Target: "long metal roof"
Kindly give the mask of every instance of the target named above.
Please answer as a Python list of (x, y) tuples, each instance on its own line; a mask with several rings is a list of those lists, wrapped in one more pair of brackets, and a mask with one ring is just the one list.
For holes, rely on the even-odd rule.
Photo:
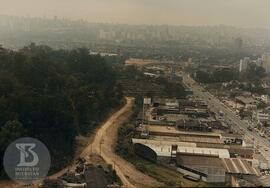
[(226, 170), (226, 172), (233, 174), (242, 174), (251, 175), (255, 175), (259, 176), (260, 175), (259, 171), (252, 167), (247, 160), (236, 158), (231, 158), (229, 159), (222, 159), (223, 164)]
[(229, 158), (230, 156), (229, 151), (226, 149), (205, 148), (197, 148), (195, 143), (178, 142), (168, 141), (163, 141), (144, 139), (132, 139), (132, 141), (135, 145), (135, 143), (139, 143), (147, 146), (157, 153), (158, 156), (165, 156), (170, 157), (171, 155), (171, 151), (172, 145), (176, 145), (178, 146), (177, 151), (177, 153), (182, 153), (194, 155), (200, 156), (198, 155), (205, 156), (212, 156), (222, 158)]

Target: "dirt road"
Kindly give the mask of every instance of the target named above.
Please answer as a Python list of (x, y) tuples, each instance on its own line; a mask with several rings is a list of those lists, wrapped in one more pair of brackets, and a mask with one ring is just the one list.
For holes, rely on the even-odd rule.
[(114, 150), (117, 139), (117, 131), (120, 125), (128, 120), (132, 113), (133, 99), (131, 98), (126, 98), (126, 105), (121, 109), (110, 117), (97, 132), (95, 136), (94, 141), (86, 148), (82, 154), (83, 157), (87, 157), (90, 154), (95, 155), (99, 155), (109, 164), (113, 165), (118, 175), (123, 183), (125, 187), (131, 188), (136, 187), (156, 187), (160, 185), (156, 180), (144, 174), (137, 170), (134, 166), (115, 154)]
[[(119, 110), (113, 114), (99, 127), (94, 135), (94, 138), (90, 138), (91, 140), (90, 144), (84, 149), (80, 156), (86, 158), (88, 162), (95, 162), (91, 156), (97, 155), (102, 157), (106, 163), (113, 165), (115, 169), (117, 174), (120, 178), (123, 183), (124, 187), (130, 188), (139, 187), (137, 188), (146, 187), (157, 187), (162, 185), (154, 179), (144, 174), (139, 171), (131, 164), (115, 154), (114, 150), (117, 139), (117, 133), (118, 127), (128, 120), (132, 113), (132, 107), (134, 102), (133, 98), (126, 98), (126, 104)], [(17, 184), (15, 184), (9, 181), (0, 181), (0, 188), (15, 188), (22, 187)], [(48, 178), (52, 179), (57, 178), (70, 169), (72, 169), (76, 166), (73, 164), (53, 175)], [(35, 188), (38, 183), (35, 183)]]

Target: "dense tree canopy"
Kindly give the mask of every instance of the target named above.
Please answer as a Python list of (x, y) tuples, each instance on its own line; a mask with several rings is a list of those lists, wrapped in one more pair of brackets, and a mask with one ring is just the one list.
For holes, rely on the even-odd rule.
[(196, 81), (203, 83), (216, 83), (227, 82), (235, 80), (242, 81), (248, 81), (252, 82), (254, 81), (258, 81), (265, 76), (265, 69), (254, 64), (250, 64), (245, 72), (240, 73), (234, 69), (227, 68), (217, 69), (213, 71), (208, 72), (199, 70), (197, 71), (196, 72), (195, 77)]
[(237, 80), (238, 78), (238, 74), (235, 70), (231, 69), (224, 68), (222, 69), (218, 69), (212, 72), (198, 71), (196, 73), (196, 78), (195, 76), (196, 81), (204, 83), (213, 83), (228, 82), (233, 80)]
[(247, 69), (247, 70), (243, 76), (244, 77), (245, 77), (250, 80), (258, 80), (265, 76), (265, 69), (262, 67), (258, 66), (254, 64), (252, 64), (248, 66)]
[(78, 49), (69, 51), (63, 50), (53, 50), (46, 46), (38, 46), (32, 44), (18, 51), (14, 51), (1, 48), (0, 51), (0, 158), (1, 162), (5, 150), (8, 144), (17, 138), (23, 136), (35, 137), (45, 143), (51, 152), (53, 165), (54, 170), (69, 161), (73, 153), (74, 147), (75, 136), (79, 134), (85, 134), (101, 121), (109, 110), (121, 104), (122, 94), (121, 88), (116, 83), (116, 76), (112, 67), (103, 59), (99, 56), (90, 56), (88, 49)]

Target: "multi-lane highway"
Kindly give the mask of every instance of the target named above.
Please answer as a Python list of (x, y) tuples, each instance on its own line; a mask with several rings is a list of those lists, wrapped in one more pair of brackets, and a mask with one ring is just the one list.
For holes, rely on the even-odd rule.
[(226, 106), (218, 99), (210, 93), (207, 91), (197, 83), (188, 75), (187, 74), (183, 74), (183, 83), (193, 91), (194, 95), (207, 102), (211, 111), (217, 113), (221, 110), (224, 114), (224, 118), (227, 123), (232, 125), (232, 129), (238, 132), (239, 133), (244, 134), (246, 139), (253, 143), (255, 143), (255, 146), (268, 161), (269, 165), (270, 163), (270, 143), (267, 139), (260, 136), (255, 130), (251, 131), (248, 130), (248, 124), (244, 121), (239, 118), (231, 109)]

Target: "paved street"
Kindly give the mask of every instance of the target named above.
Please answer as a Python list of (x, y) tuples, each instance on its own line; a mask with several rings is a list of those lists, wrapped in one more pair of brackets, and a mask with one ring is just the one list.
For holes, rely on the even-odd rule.
[(194, 93), (194, 95), (202, 99), (208, 103), (210, 110), (216, 113), (220, 111), (224, 112), (224, 117), (225, 121), (229, 124), (232, 124), (232, 128), (239, 133), (240, 133), (244, 134), (246, 139), (247, 139), (251, 142), (255, 142), (256, 147), (257, 147), (263, 156), (267, 159), (269, 164), (270, 164), (270, 143), (267, 139), (260, 136), (255, 130), (251, 131), (248, 130), (248, 124), (242, 120), (230, 109), (226, 106), (218, 99), (210, 93), (207, 91), (197, 83), (190, 77), (188, 75), (184, 74), (183, 79), (184, 84), (188, 86)]

